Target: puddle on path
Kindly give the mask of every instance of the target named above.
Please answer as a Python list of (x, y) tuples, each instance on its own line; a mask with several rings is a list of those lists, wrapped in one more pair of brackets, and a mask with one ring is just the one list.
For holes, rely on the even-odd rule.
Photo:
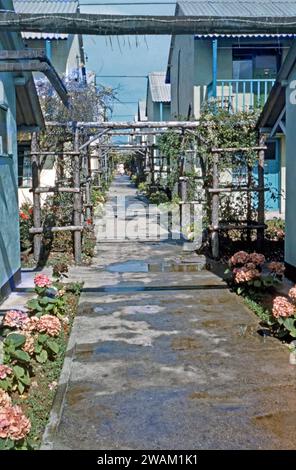
[(113, 263), (106, 267), (106, 271), (114, 273), (143, 273), (178, 272), (200, 272), (203, 266), (199, 263), (171, 263), (165, 262), (155, 263), (151, 263), (141, 260), (131, 260), (126, 262), (118, 263)]

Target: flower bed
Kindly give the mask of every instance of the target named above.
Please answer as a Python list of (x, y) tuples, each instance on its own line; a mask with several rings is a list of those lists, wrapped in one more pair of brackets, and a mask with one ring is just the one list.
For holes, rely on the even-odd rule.
[(232, 256), (229, 261), (229, 269), (226, 271), (232, 273), (229, 282), (233, 290), (239, 295), (243, 295), (246, 300), (249, 307), (259, 315), (264, 324), (269, 327), (272, 334), (289, 342), (296, 337), (296, 286), (291, 289), (287, 296), (279, 296), (276, 292), (276, 286), (280, 284), (283, 280), (285, 269), (284, 264), (280, 262), (274, 261), (266, 263), (264, 255), (257, 253), (248, 253), (244, 251), (239, 251)]
[(56, 269), (57, 277), (55, 281), (42, 274), (35, 275), (35, 291), (37, 296), (27, 303), (28, 312), (13, 310), (6, 312), (1, 327), (1, 335), (3, 339), (3, 364), (0, 364), (0, 449), (33, 449), (38, 447), (49, 415), (64, 357), (67, 341), (78, 303), (79, 285), (63, 284), (61, 281), (62, 273)]

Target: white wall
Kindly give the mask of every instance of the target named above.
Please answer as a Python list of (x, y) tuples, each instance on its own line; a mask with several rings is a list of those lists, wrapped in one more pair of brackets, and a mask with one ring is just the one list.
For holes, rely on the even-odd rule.
[[(285, 251), (285, 261), (296, 268), (296, 203), (295, 205), (296, 197), (296, 134), (295, 130), (296, 116), (296, 104), (292, 104), (290, 101), (290, 95), (291, 91), (287, 85), (286, 92), (286, 170), (286, 216), (285, 214), (286, 224)], [(296, 70), (293, 70), (289, 77), (289, 82), (296, 79)]]

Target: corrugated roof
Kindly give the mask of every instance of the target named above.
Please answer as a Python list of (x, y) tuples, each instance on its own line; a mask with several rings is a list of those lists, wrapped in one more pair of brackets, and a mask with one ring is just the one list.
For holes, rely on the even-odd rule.
[(28, 79), (25, 85), (21, 86), (16, 86), (16, 118), (18, 129), (23, 129), (37, 126), (41, 129), (45, 127), (44, 120), (40, 104), (35, 85), (33, 79), (32, 74), (25, 74)]
[(296, 1), (286, 0), (279, 1), (267, 0), (215, 0), (211, 1), (199, 0), (183, 0), (176, 3), (179, 15), (192, 16), (206, 16), (212, 17), (216, 16), (227, 17), (264, 17), (268, 16), (279, 17), (288, 17), (296, 15)]
[(152, 101), (155, 102), (170, 102), (171, 100), (171, 91), (170, 84), (166, 84), (165, 82), (166, 74), (165, 72), (153, 72), (149, 74), (149, 86), (151, 91)]
[[(13, 0), (14, 8), (17, 13), (21, 13), (50, 14), (55, 13), (66, 14), (78, 12), (77, 11), (79, 5), (78, 0)], [(67, 39), (69, 34), (49, 33), (36, 33), (26, 32), (22, 34), (23, 38), (28, 39), (47, 39), (51, 40), (56, 39)]]

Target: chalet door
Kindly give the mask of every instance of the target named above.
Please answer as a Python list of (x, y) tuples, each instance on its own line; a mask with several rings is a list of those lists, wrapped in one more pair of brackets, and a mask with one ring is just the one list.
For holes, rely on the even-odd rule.
[(267, 149), (265, 153), (265, 184), (269, 189), (269, 191), (265, 193), (265, 203), (267, 211), (278, 211), (280, 206), (280, 147), (278, 138), (267, 142)]
[[(264, 177), (264, 186), (268, 189), (265, 193), (265, 210), (268, 212), (275, 212), (279, 211), (280, 207), (280, 172), (281, 168), (280, 163), (280, 143), (279, 139), (272, 139), (267, 142), (267, 149), (265, 152)], [(253, 175), (257, 185), (258, 183), (258, 171), (255, 166)], [(257, 192), (254, 196), (254, 203), (256, 208), (258, 201), (258, 197)]]

